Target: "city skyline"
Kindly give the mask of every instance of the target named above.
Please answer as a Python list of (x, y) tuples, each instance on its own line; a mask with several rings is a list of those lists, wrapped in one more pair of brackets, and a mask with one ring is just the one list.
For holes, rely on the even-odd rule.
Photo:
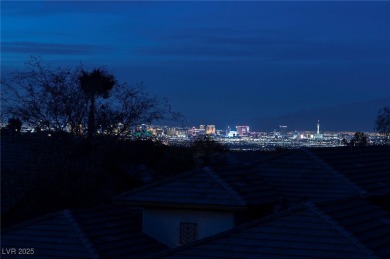
[[(290, 113), (327, 107), (340, 107), (345, 104), (362, 103), (385, 98), (382, 103), (389, 103), (390, 93), (390, 78), (388, 74), (390, 66), (390, 20), (389, 15), (390, 3), (386, 2), (186, 2), (43, 2), (2, 2), (2, 57), (1, 62), (2, 74), (23, 68), (23, 63), (32, 55), (41, 56), (45, 62), (57, 66), (77, 65), (80, 61), (88, 68), (103, 67), (117, 76), (120, 81), (134, 82), (143, 81), (151, 93), (167, 97), (173, 108), (186, 116), (188, 126), (197, 125), (203, 122), (232, 125), (239, 123), (254, 125), (254, 129), (261, 129), (264, 118), (274, 118)], [(372, 130), (374, 117), (380, 107), (370, 107), (370, 115), (362, 116), (365, 128), (358, 128), (357, 124), (344, 130)], [(329, 108), (324, 123), (331, 129), (337, 129), (341, 122), (329, 115), (336, 114)], [(269, 124), (292, 124), (284, 119)], [(310, 123), (314, 119), (306, 115), (301, 115)], [(352, 117), (353, 108), (344, 116)], [(313, 114), (317, 118), (323, 115)], [(298, 120), (298, 115), (291, 120)]]

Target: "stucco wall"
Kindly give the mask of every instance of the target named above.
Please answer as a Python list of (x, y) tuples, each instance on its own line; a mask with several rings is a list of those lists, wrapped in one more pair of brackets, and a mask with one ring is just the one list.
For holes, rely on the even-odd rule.
[(165, 244), (171, 247), (175, 247), (180, 245), (179, 239), (180, 237), (180, 222), (189, 222), (197, 224), (197, 240), (229, 229), (234, 226), (234, 214), (231, 212), (210, 211), (177, 209), (155, 209), (145, 208), (143, 215), (143, 232)]

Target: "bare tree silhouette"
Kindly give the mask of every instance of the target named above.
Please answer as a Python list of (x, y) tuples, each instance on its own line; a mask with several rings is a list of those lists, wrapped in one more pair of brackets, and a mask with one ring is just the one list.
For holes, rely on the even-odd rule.
[(153, 122), (163, 120), (171, 120), (177, 122), (183, 120), (184, 116), (179, 113), (173, 111), (167, 99), (153, 95), (146, 91), (143, 82), (132, 84), (119, 84), (112, 90), (110, 99), (106, 101), (106, 103), (100, 105), (96, 112), (98, 125), (101, 126), (102, 130), (109, 134), (113, 133), (120, 134), (128, 132), (135, 126), (143, 123), (150, 124)]
[(3, 113), (10, 117), (16, 117), (33, 127), (37, 127), (51, 131), (66, 131), (68, 126), (72, 132), (78, 131), (85, 115), (87, 106), (84, 94), (80, 91), (78, 79), (82, 69), (80, 66), (73, 68), (64, 67), (54, 68), (45, 65), (40, 58), (35, 57), (31, 57), (26, 64), (26, 69), (23, 71), (16, 71), (3, 77), (1, 81), (2, 86), (1, 97)]

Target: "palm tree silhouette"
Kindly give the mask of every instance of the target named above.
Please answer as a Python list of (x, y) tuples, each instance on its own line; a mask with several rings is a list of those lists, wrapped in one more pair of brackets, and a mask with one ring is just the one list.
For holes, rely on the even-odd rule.
[(105, 99), (109, 97), (109, 93), (111, 89), (115, 86), (117, 82), (113, 75), (109, 74), (104, 70), (97, 68), (90, 73), (83, 70), (81, 75), (79, 77), (80, 86), (82, 90), (86, 95), (90, 104), (88, 120), (88, 137), (90, 138), (94, 135), (95, 131), (95, 102), (96, 98), (101, 97)]

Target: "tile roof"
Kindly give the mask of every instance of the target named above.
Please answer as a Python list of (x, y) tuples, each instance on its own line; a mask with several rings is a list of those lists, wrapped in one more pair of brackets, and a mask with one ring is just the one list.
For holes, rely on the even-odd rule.
[(170, 179), (149, 185), (134, 191), (123, 194), (117, 197), (116, 201), (120, 203), (125, 203), (134, 205), (151, 206), (166, 206), (194, 207), (226, 209), (243, 209), (250, 205), (275, 202), (279, 200), (279, 195), (268, 185), (264, 181), (259, 175), (253, 172), (253, 169), (232, 166), (224, 169), (214, 170), (208, 167), (198, 170), (189, 172)]
[[(286, 212), (249, 223), (217, 235), (194, 242), (186, 246), (180, 247), (154, 255), (153, 258), (245, 258), (249, 257), (284, 258), (369, 258), (388, 257), (390, 233), (388, 226), (389, 214), (359, 199), (351, 199), (339, 202), (326, 204), (322, 206), (318, 206), (308, 201), (305, 205)], [(365, 222), (365, 231), (357, 232), (358, 225), (352, 227), (349, 221), (344, 222), (340, 217), (344, 203), (352, 203), (361, 210), (349, 213), (351, 217), (374, 212), (375, 223)], [(327, 213), (327, 209), (331, 208), (333, 204), (340, 207), (331, 213)], [(380, 226), (384, 228), (382, 232), (378, 233)], [(373, 239), (375, 244), (370, 243)]]
[(223, 181), (238, 193), (246, 202), (247, 206), (254, 206), (263, 204), (279, 202), (281, 198), (280, 192), (277, 192), (275, 188), (269, 184), (259, 172), (258, 168), (251, 166), (231, 166), (229, 167), (214, 169), (214, 170), (220, 177)]
[[(73, 211), (67, 210), (48, 215), (47, 216), (17, 225), (2, 231), (2, 247), (17, 247), (34, 248), (34, 257), (41, 258), (52, 258), (56, 257), (71, 258), (141, 258), (153, 253), (166, 249), (166, 246), (149, 237), (141, 232), (141, 214), (129, 208), (111, 207), (107, 208), (76, 210)], [(9, 258), (15, 258), (12, 254)], [(2, 258), (7, 258), (4, 254)]]
[(240, 209), (279, 201), (280, 193), (287, 199), (304, 205), (279, 214), (249, 223), (220, 234), (197, 241), (189, 245), (164, 252), (168, 248), (141, 232), (141, 215), (132, 209), (114, 206), (109, 208), (63, 211), (12, 227), (2, 232), (2, 247), (34, 247), (36, 257), (93, 258), (113, 258), (146, 257), (154, 254), (158, 257), (196, 258), (203, 257), (221, 258), (232, 257), (280, 257), (293, 258), (317, 257), (374, 258), (379, 257), (390, 258), (390, 214), (356, 196), (390, 194), (390, 164), (389, 147), (348, 148), (304, 149), (284, 153), (249, 166), (238, 165), (215, 169), (205, 168), (189, 172), (124, 194), (117, 197), (119, 203), (148, 206), (174, 206), (203, 208)]
[(367, 147), (344, 147), (315, 149), (310, 149), (310, 151), (336, 171), (343, 175), (365, 192), (365, 194), (390, 194), (390, 146), (369, 146)]
[[(82, 258), (91, 258), (91, 256), (75, 231), (71, 226), (66, 216), (62, 213), (51, 214), (36, 221), (29, 223), (25, 223), (11, 229), (2, 231), (1, 238), (2, 244), (2, 248), (14, 247), (33, 248), (35, 257), (47, 257)], [(14, 257), (11, 254), (9, 258)], [(2, 255), (6, 259), (6, 255)]]
[(264, 161), (255, 165), (258, 169), (259, 174), (271, 185), (284, 196), (284, 198), (294, 203), (298, 203), (310, 199), (314, 201), (319, 202), (352, 196), (360, 195), (360, 191), (359, 187), (337, 172), (326, 166), (326, 164), (309, 152), (302, 150), (297, 150), (285, 153)]
[(390, 213), (370, 203), (363, 199), (358, 199), (350, 198), (337, 201), (333, 201), (318, 206), (321, 210), (332, 218), (345, 228), (349, 232), (379, 256), (383, 258), (390, 258)]
[(117, 200), (121, 202), (145, 206), (156, 206), (164, 204), (164, 206), (206, 206), (239, 208), (267, 203), (278, 202), (281, 196), (292, 204), (308, 200), (320, 202), (354, 196), (390, 193), (390, 147), (382, 146), (361, 148), (357, 147), (349, 147), (293, 150), (273, 157), (265, 158), (260, 162), (249, 165), (234, 165), (223, 168), (213, 169), (203, 169), (187, 173), (165, 181), (146, 186), (138, 190), (121, 195)]

